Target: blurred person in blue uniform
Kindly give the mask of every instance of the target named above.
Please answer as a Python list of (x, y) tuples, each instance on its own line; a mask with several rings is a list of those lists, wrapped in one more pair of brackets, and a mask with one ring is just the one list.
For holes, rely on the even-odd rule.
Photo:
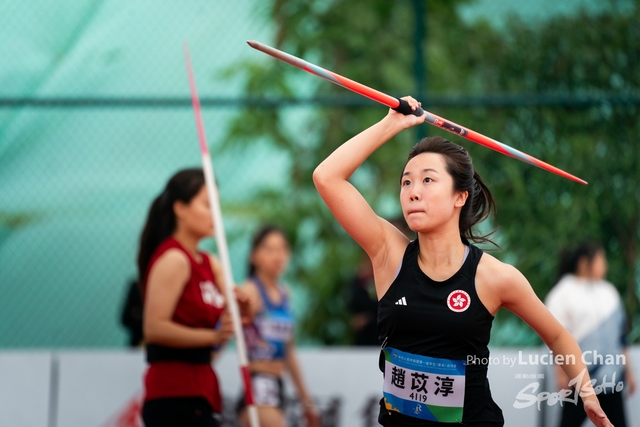
[[(304, 382), (294, 343), (294, 318), (291, 308), (289, 294), (281, 278), (287, 267), (291, 255), (289, 243), (283, 231), (278, 227), (271, 225), (264, 225), (254, 234), (249, 259), (248, 278), (242, 287), (249, 302), (250, 317), (254, 320), (249, 324), (244, 326), (244, 331), (251, 374), (251, 381), (254, 401), (258, 409), (260, 425), (264, 427), (285, 427), (285, 397), (283, 379), (285, 373), (289, 375), (296, 388), (308, 427), (319, 427), (320, 419), (313, 400)], [(242, 398), (238, 406), (240, 419), (244, 426), (250, 425), (245, 402)]]

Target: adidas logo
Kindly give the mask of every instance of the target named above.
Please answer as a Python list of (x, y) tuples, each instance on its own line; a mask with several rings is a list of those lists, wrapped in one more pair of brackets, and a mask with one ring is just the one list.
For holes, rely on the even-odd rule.
[(396, 305), (402, 305), (407, 306), (407, 303), (405, 297), (403, 297), (399, 299), (395, 304)]

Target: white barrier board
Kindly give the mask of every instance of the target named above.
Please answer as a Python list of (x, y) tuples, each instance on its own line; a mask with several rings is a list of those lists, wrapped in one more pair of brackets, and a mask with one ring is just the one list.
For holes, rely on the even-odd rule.
[[(142, 394), (143, 375), (146, 368), (143, 351), (69, 351), (52, 353), (34, 352), (0, 352), (0, 427), (116, 427), (142, 427), (138, 416)], [(378, 369), (378, 349), (349, 348), (300, 349), (299, 358), (307, 384), (322, 413), (325, 427), (377, 427), (378, 402), (381, 396), (382, 375)], [(533, 427), (556, 427), (559, 407), (557, 403), (551, 406), (543, 399), (539, 409), (537, 403), (518, 408), (514, 407), (520, 393), (531, 396), (543, 392), (555, 392), (555, 386), (550, 367), (542, 363), (530, 363), (535, 357), (549, 353), (544, 349), (501, 349), (492, 349), (488, 373), (494, 399), (503, 410), (506, 426)], [(227, 349), (215, 363), (225, 400), (224, 427), (236, 426), (234, 406), (241, 391), (240, 375), (234, 349)], [(291, 427), (300, 426), (300, 408), (295, 399), (294, 386), (287, 380), (286, 393), (290, 401), (287, 411)], [(630, 427), (640, 427), (640, 392), (626, 400), (628, 420)], [(640, 348), (631, 348), (632, 364), (640, 373)], [(530, 387), (532, 383), (539, 383), (535, 392)], [(54, 408), (50, 408), (50, 402), (58, 403)], [(49, 415), (56, 415), (55, 419), (49, 419)], [(51, 377), (55, 380), (51, 388)]]
[(50, 352), (18, 352), (6, 351), (0, 353), (0, 427), (15, 427), (48, 426), (51, 369), (52, 369)]
[(113, 420), (115, 415), (123, 411), (133, 398), (140, 394), (142, 387), (142, 376), (145, 368), (144, 353), (139, 351), (85, 351), (63, 352), (58, 353), (60, 378), (59, 382), (58, 415), (56, 426), (63, 427), (97, 427), (108, 425), (107, 421)]

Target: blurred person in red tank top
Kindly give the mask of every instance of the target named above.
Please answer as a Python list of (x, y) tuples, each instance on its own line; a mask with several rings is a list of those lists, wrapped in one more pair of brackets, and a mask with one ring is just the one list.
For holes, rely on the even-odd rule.
[[(180, 170), (168, 182), (162, 193), (153, 201), (141, 236), (137, 262), (140, 284), (144, 300), (143, 325), (148, 367), (145, 377), (145, 393), (142, 415), (145, 427), (188, 426), (218, 427), (222, 403), (217, 377), (211, 365), (212, 349), (226, 342), (233, 333), (231, 319), (225, 307), (225, 285), (219, 261), (211, 254), (199, 250), (198, 245), (202, 238), (213, 236), (214, 228), (203, 172), (200, 168)], [(242, 303), (243, 297), (238, 293), (238, 300)]]

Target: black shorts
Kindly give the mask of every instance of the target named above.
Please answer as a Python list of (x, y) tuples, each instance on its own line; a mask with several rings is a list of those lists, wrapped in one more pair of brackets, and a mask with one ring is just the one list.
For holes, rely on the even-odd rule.
[(145, 427), (220, 427), (220, 422), (217, 414), (213, 412), (211, 407), (207, 400), (203, 397), (179, 397), (175, 398), (167, 398), (155, 399), (144, 402), (142, 409), (142, 417)]

